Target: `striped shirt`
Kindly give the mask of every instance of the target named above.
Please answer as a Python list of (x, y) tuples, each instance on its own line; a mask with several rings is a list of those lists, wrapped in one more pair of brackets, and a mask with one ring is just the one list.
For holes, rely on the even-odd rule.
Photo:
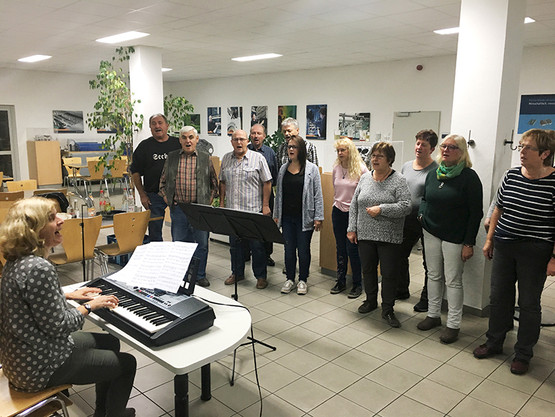
[(237, 210), (256, 212), (261, 212), (263, 204), (263, 189), (264, 183), (272, 180), (272, 176), (265, 158), (261, 153), (248, 150), (240, 161), (235, 157), (233, 152), (226, 153), (222, 159), (220, 174), (220, 181), (225, 182), (225, 207)]
[(555, 172), (546, 177), (538, 179), (528, 179), (522, 173), (522, 167), (515, 167), (507, 171), (497, 194), (497, 206), (503, 211), (495, 230), (495, 238), (507, 240), (536, 239), (555, 242)]

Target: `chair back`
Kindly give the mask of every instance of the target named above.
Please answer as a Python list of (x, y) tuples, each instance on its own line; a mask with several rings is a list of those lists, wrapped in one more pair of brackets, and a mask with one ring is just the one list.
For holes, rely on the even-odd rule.
[(81, 157), (63, 157), (62, 160), (68, 174), (68, 176), (73, 177), (75, 171), (75, 176), (79, 175), (80, 168), (71, 168), (73, 167), (82, 165), (82, 161)]
[(28, 179), (30, 180), (10, 181), (6, 182), (6, 184), (8, 191), (34, 190), (37, 189), (37, 180), (33, 179)]
[(12, 205), (17, 201), (24, 198), (24, 191), (17, 191), (13, 192), (0, 192), (0, 223), (3, 221)]
[(94, 258), (94, 250), (99, 234), (102, 221), (101, 215), (90, 218), (83, 218), (85, 219), (76, 218), (65, 220), (61, 230), (63, 237), (62, 245), (67, 259), (65, 263), (81, 261), (83, 257), (81, 220), (84, 224), (84, 235), (85, 259), (90, 259)]
[(110, 171), (111, 177), (114, 178), (123, 178), (125, 171), (126, 173), (127, 167), (127, 160), (119, 159), (115, 159), (110, 162), (113, 164), (113, 168)]
[(87, 164), (89, 172), (89, 177), (87, 177), (87, 180), (92, 181), (98, 180), (102, 180), (104, 176), (104, 166), (106, 165), (102, 165), (102, 167), (97, 167), (98, 161), (98, 159), (94, 160), (87, 161)]
[(143, 245), (144, 236), (146, 232), (150, 218), (150, 210), (139, 212), (120, 213), (113, 216), (114, 228), (115, 236), (121, 253), (128, 253), (133, 251), (138, 246)]
[(91, 161), (93, 161), (97, 162), (101, 159), (100, 158), (99, 156), (94, 156), (96, 157), (86, 157), (86, 159), (87, 163)]

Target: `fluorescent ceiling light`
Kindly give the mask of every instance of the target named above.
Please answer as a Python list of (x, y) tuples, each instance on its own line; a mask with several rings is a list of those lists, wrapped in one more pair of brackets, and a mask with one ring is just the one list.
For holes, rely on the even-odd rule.
[[(460, 29), (459, 27), (452, 27), (454, 28), (449, 28), (437, 30), (434, 30), (434, 33), (442, 35), (446, 35), (459, 33)], [(529, 17), (525, 17), (524, 22), (526, 24), (535, 22), (535, 20)]]
[(274, 58), (280, 57), (283, 55), (272, 53), (266, 53), (268, 54), (264, 54), (248, 56), (232, 58), (232, 60), (242, 62), (257, 60), (269, 59)]
[(33, 55), (31, 56), (18, 59), (18, 61), (23, 62), (30, 62), (28, 63), (36, 62), (49, 59), (51, 58), (51, 56), (45, 55)]
[(174, 70), (171, 68), (162, 68), (162, 72), (166, 72)]
[(119, 34), (102, 38), (96, 40), (97, 42), (113, 44), (127, 41), (144, 37), (151, 35), (147, 33), (132, 31)]

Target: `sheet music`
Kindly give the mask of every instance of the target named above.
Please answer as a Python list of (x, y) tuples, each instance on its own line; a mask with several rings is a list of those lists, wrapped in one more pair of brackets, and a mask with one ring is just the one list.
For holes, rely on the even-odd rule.
[(156, 288), (164, 290), (169, 292), (176, 293), (182, 283), (198, 243), (178, 242), (151, 242), (151, 243), (139, 246), (135, 250), (131, 258), (124, 268), (114, 274), (110, 275), (110, 279), (117, 280), (131, 286), (135, 286), (152, 289)]

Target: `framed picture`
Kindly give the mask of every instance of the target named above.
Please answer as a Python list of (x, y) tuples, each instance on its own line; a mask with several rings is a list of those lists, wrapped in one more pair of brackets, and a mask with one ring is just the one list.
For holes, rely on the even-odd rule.
[(256, 124), (260, 124), (264, 126), (267, 131), (267, 112), (268, 106), (252, 106), (251, 109), (251, 123), (250, 125), (251, 127)]
[(519, 119), (518, 128), (518, 134), (521, 134), (532, 128), (548, 130), (554, 129), (555, 123), (555, 94), (545, 94), (541, 95), (522, 95), (521, 98)]
[(83, 111), (53, 110), (53, 127), (54, 133), (84, 133), (84, 126)]
[(306, 105), (306, 139), (314, 139), (325, 140), (327, 131), (327, 104), (323, 104), (319, 105)]
[(339, 139), (339, 137), (344, 136), (348, 137), (353, 140), (366, 140), (369, 134), (370, 128), (370, 113), (355, 113), (351, 114), (343, 113), (339, 113), (339, 122), (338, 127), (339, 129), (335, 136), (335, 139)]
[(278, 129), (281, 129), (281, 124), (283, 120), (290, 117), (296, 119), (297, 117), (297, 106), (295, 105), (280, 105), (282, 106), (278, 106)]
[(215, 136), (221, 136), (221, 107), (208, 107), (207, 110), (208, 121), (207, 125), (208, 129), (208, 134)]
[(227, 135), (231, 137), (235, 130), (242, 129), (243, 127), (242, 125), (243, 111), (242, 107), (228, 107), (227, 110), (228, 115), (227, 130)]

